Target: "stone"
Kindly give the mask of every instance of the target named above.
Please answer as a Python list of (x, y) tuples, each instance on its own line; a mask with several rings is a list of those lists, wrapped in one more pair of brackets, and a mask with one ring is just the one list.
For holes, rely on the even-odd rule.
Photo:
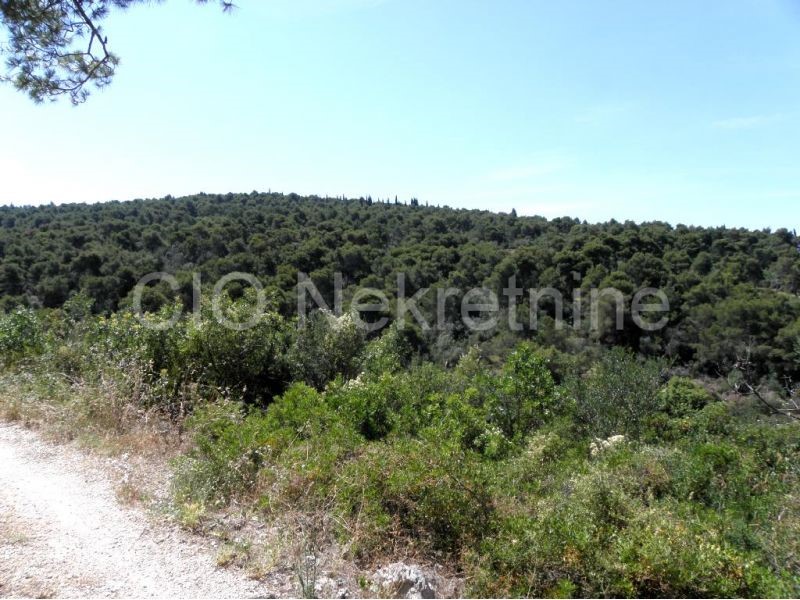
[(379, 595), (393, 598), (422, 599), (436, 598), (434, 578), (427, 575), (423, 569), (418, 566), (401, 563), (393, 563), (377, 570), (372, 577), (371, 591)]

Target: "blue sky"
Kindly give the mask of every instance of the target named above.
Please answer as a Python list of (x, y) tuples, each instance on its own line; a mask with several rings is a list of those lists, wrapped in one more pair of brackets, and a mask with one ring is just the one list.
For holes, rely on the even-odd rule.
[(123, 59), (113, 84), (76, 109), (65, 102), (37, 106), (8, 86), (0, 86), (0, 204), (91, 201), (209, 192), (267, 190), (325, 195), (417, 198), (434, 204), (600, 220), (662, 220), (692, 224), (800, 228), (800, 3), (795, 0), (642, 1), (426, 0), (238, 0), (239, 9), (231, 15), (184, 0), (171, 0), (114, 14), (104, 26), (111, 46)]

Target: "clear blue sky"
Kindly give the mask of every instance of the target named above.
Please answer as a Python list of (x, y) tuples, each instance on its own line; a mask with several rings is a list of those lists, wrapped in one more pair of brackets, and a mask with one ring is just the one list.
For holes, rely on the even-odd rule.
[(105, 25), (111, 46), (123, 58), (114, 84), (75, 109), (66, 102), (37, 106), (8, 86), (0, 86), (0, 204), (89, 201), (210, 192), (267, 190), (325, 195), (419, 198), (430, 203), (552, 216), (568, 215), (591, 220), (661, 220), (694, 224), (800, 228), (800, 4), (795, 0), (642, 1), (424, 0), (238, 0), (239, 10), (227, 17), (215, 6), (198, 7), (188, 0), (171, 0), (113, 15)]

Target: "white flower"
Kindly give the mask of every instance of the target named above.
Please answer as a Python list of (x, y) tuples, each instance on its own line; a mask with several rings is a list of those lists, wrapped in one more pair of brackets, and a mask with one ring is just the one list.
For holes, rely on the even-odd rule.
[(622, 444), (626, 442), (626, 437), (623, 435), (615, 435), (603, 440), (597, 437), (590, 445), (590, 453), (591, 457), (596, 457), (601, 453)]

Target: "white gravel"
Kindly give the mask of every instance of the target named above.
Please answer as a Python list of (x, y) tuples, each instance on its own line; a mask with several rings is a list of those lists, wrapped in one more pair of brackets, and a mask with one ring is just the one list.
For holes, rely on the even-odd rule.
[(45, 442), (34, 433), (16, 425), (0, 423), (0, 596), (81, 597), (272, 597), (272, 592), (259, 582), (248, 579), (241, 570), (217, 568), (211, 543), (156, 520), (138, 509), (121, 505), (116, 497), (114, 485), (101, 463), (70, 445), (55, 445)]

